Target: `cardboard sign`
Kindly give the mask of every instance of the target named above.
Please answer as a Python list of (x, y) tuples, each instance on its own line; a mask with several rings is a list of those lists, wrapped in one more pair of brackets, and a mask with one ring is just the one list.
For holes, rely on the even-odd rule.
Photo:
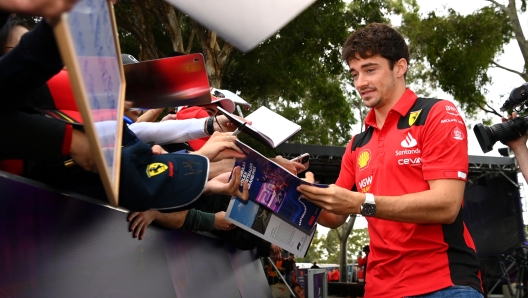
[(114, 206), (118, 205), (120, 159), (124, 104), (125, 80), (120, 55), (120, 51), (112, 2), (103, 0), (80, 0), (71, 11), (62, 15), (59, 23), (55, 26), (54, 31), (61, 54), (69, 74), (77, 105), (83, 119), (85, 132), (89, 139), (92, 152), (110, 204)]

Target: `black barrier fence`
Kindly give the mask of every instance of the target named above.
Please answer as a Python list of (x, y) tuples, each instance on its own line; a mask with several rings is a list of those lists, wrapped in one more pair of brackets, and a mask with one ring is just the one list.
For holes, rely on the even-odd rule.
[(193, 297), (272, 297), (271, 291), (255, 251), (241, 251), (226, 245), (217, 239), (194, 233), (169, 230), (154, 226), (150, 226), (144, 240), (134, 239), (128, 230), (127, 213), (81, 199), (56, 192), (39, 184), (0, 172), (0, 297), (174, 297), (178, 298)]

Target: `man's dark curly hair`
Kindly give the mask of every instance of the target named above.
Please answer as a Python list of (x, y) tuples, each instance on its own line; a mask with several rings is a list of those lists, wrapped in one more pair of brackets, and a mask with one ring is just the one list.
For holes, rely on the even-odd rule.
[(342, 58), (346, 63), (352, 59), (354, 59), (358, 56), (363, 59), (369, 58), (378, 55), (389, 60), (389, 66), (392, 71), (395, 63), (403, 57), (409, 65), (410, 60), (408, 47), (402, 35), (390, 26), (380, 23), (372, 23), (363, 28), (352, 33), (343, 45)]

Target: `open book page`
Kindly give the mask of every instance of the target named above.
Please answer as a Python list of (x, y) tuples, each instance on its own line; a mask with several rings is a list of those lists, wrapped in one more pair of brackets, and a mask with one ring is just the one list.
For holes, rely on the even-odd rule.
[(317, 219), (322, 210), (320, 207), (301, 197), (301, 194), (297, 191), (297, 187), (301, 184), (307, 184), (322, 187), (328, 187), (328, 185), (310, 183), (303, 180), (294, 175), (276, 163), (268, 159), (245, 144), (237, 140), (237, 145), (245, 154), (246, 158), (237, 158), (235, 166), (241, 166), (242, 181), (247, 181), (249, 186), (249, 199), (268, 208), (275, 214), (296, 228), (301, 230), (307, 234), (311, 234), (316, 224)]
[(301, 130), (301, 127), (297, 124), (270, 110), (266, 107), (263, 106), (258, 109), (245, 118), (252, 121), (252, 126), (265, 135), (271, 139), (273, 143), (273, 148), (275, 148), (291, 137), (296, 133)]
[(287, 223), (272, 213), (269, 209), (250, 200), (246, 202), (236, 197), (232, 197), (225, 215), (225, 219), (233, 223), (243, 229), (298, 256), (305, 256), (316, 230), (314, 229), (311, 234), (306, 234)]
[[(261, 107), (246, 117), (244, 118), (252, 121), (252, 125), (246, 125), (242, 131), (258, 141), (274, 149), (287, 140), (296, 133), (300, 131), (301, 127), (293, 122), (270, 110), (265, 107)], [(220, 107), (217, 108), (233, 123), (237, 126), (243, 125), (241, 124), (245, 122)]]

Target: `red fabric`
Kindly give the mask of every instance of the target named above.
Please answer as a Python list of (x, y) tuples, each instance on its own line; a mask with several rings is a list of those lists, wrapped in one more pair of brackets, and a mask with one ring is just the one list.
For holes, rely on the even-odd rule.
[(339, 275), (340, 277), (339, 271), (335, 270), (334, 269), (331, 273), (331, 278), (332, 276), (331, 280), (334, 281), (339, 281)]
[[(206, 118), (210, 116), (209, 115), (206, 110), (201, 107), (197, 106), (190, 107), (183, 107), (176, 115), (176, 119), (182, 120), (195, 118), (196, 119)], [(195, 151), (200, 149), (209, 139), (210, 137), (208, 136), (194, 140), (192, 140), (187, 142)]]
[[(455, 106), (450, 101), (439, 101), (432, 105), (424, 125), (409, 125), (410, 127), (397, 128), (399, 121), (410, 111), (418, 96), (408, 89), (389, 113), (382, 128), (376, 126), (374, 109), (370, 111), (365, 122), (374, 128), (371, 137), (363, 140), (364, 144), (352, 151), (352, 141), (347, 145), (336, 185), (350, 190), (355, 184), (358, 192), (368, 192), (376, 195), (395, 196), (429, 190), (428, 180), (447, 178), (465, 180), (468, 172), (467, 135), (466, 127)], [(474, 269), (475, 247), (468, 232), (463, 234), (450, 225), (433, 224), (425, 225), (384, 220), (373, 217), (367, 217), (371, 246), (367, 270), (366, 297), (398, 297), (419, 295), (454, 285), (454, 276), (465, 275), (473, 285), (480, 283), (475, 276), (479, 268)]]
[(82, 118), (78, 109), (77, 106), (74, 95), (71, 85), (68, 73), (67, 71), (63, 69), (56, 75), (50, 79), (47, 83), (49, 89), (53, 99), (55, 108), (65, 115), (60, 115), (65, 118), (69, 117), (75, 122), (83, 124)]
[(0, 170), (2, 171), (21, 176), (23, 173), (23, 169), (24, 161), (22, 160), (3, 160), (1, 161), (0, 162)]
[(65, 132), (63, 141), (62, 150), (62, 155), (67, 155), (70, 153), (72, 140), (72, 125), (68, 124), (66, 124), (65, 128)]

